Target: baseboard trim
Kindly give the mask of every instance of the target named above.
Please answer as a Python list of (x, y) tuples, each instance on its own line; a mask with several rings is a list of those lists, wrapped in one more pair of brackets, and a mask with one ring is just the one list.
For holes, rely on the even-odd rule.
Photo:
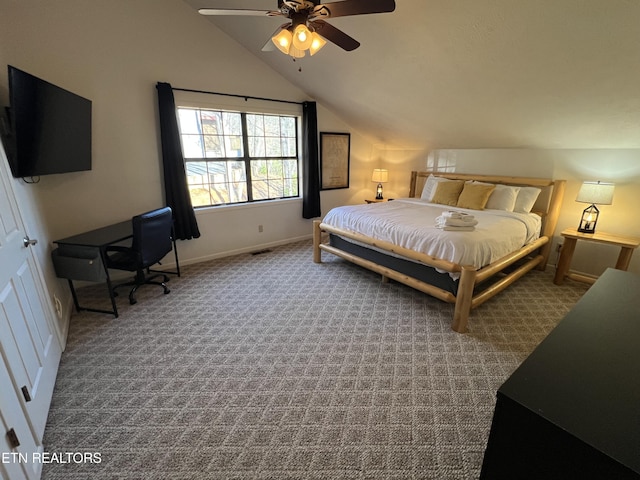
[[(200, 263), (221, 258), (249, 253), (301, 241), (312, 239), (312, 234), (311, 234), (265, 243), (253, 245), (248, 247), (220, 252), (204, 256), (183, 260), (179, 258), (180, 265), (183, 266)], [(175, 262), (171, 263), (163, 263), (161, 267), (157, 270), (169, 270), (175, 267)], [(178, 255), (179, 253), (179, 243), (178, 245)]]

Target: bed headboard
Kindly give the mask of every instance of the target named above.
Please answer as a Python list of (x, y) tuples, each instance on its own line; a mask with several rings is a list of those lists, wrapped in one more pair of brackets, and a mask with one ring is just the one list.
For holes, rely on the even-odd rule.
[[(467, 174), (447, 172), (423, 171), (412, 171), (411, 178), (409, 197), (420, 197), (425, 183), (429, 175), (433, 175), (448, 178), (454, 180), (475, 180), (483, 182), (516, 186), (531, 186), (540, 188), (542, 191), (535, 204), (532, 211), (542, 217), (542, 236), (552, 237), (555, 231), (563, 198), (566, 181), (541, 178), (506, 176), (487, 175)], [(546, 245), (550, 249), (551, 241)]]

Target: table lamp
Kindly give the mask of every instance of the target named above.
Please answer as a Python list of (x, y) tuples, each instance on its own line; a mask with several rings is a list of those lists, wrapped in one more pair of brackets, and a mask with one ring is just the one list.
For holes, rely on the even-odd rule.
[(594, 233), (599, 215), (599, 211), (595, 204), (606, 205), (611, 205), (615, 185), (612, 183), (585, 181), (582, 185), (575, 200), (578, 202), (592, 204), (583, 211), (578, 231), (585, 233)]
[(376, 200), (383, 200), (383, 190), (382, 183), (388, 182), (388, 170), (384, 169), (373, 169), (372, 182), (378, 182), (376, 193)]

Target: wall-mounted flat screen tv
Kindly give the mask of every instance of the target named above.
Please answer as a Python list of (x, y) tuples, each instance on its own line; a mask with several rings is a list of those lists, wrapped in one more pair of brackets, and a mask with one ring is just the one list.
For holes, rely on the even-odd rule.
[(91, 101), (10, 65), (8, 67), (10, 105), (8, 109), (9, 123), (8, 132), (4, 132), (7, 153), (13, 177), (34, 177), (44, 175), (90, 170), (92, 165), (92, 121), (92, 105)]

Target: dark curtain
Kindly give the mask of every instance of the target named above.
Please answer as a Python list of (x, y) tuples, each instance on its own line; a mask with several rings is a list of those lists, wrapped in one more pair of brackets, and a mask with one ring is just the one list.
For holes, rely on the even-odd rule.
[(172, 208), (175, 222), (174, 226), (176, 239), (186, 240), (200, 237), (199, 231), (188, 189), (185, 169), (181, 146), (174, 96), (171, 84), (159, 82), (156, 87), (158, 91), (159, 113), (163, 163), (165, 194), (166, 204)]
[(320, 180), (318, 155), (317, 111), (315, 102), (303, 102), (302, 131), (303, 157), (303, 218), (309, 219), (321, 216), (320, 195)]

